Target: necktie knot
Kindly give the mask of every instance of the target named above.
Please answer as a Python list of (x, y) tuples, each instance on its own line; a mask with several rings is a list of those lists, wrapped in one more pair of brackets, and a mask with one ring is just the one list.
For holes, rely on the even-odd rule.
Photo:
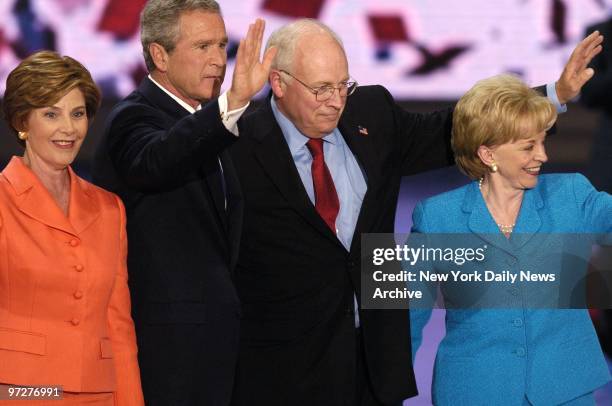
[(323, 139), (321, 138), (310, 138), (306, 145), (314, 159), (320, 157), (318, 156), (323, 156), (324, 152), (323, 151)]

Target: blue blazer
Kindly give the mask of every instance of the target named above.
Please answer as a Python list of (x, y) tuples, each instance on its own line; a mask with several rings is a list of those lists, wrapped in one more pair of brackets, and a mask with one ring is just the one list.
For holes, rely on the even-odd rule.
[[(532, 404), (559, 404), (591, 392), (611, 379), (610, 375), (589, 315), (586, 309), (545, 309), (530, 305), (530, 297), (537, 297), (524, 286), (496, 291), (496, 295), (508, 295), (508, 303), (515, 299), (524, 304), (505, 309), (467, 310), (446, 309), (446, 334), (439, 346), (435, 362), (432, 394), (435, 405), (521, 405), (526, 396)], [(521, 266), (521, 259), (529, 248), (529, 236), (550, 233), (612, 233), (612, 195), (596, 191), (586, 178), (578, 174), (541, 175), (535, 188), (526, 190), (511, 240), (490, 238), (495, 234), (502, 236), (487, 208), (476, 182), (418, 203), (413, 214), (413, 233), (463, 233), (482, 240), (492, 251), (486, 256), (493, 256), (515, 271)], [(432, 310), (412, 309), (411, 316), (413, 357), (422, 340), (422, 331), (430, 316)]]

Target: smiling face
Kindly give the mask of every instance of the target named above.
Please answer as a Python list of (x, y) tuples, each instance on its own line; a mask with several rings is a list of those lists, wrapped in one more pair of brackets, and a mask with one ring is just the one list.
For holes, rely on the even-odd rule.
[(216, 13), (196, 10), (183, 13), (179, 19), (179, 36), (174, 48), (169, 54), (158, 44), (151, 45), (159, 47), (151, 52), (157, 68), (152, 74), (155, 80), (182, 100), (193, 107), (218, 96), (225, 73), (227, 56), (226, 47), (228, 41), (224, 23), (222, 17)]
[(25, 163), (32, 168), (47, 171), (62, 170), (72, 163), (79, 151), (87, 132), (88, 121), (83, 93), (76, 87), (70, 91), (52, 106), (34, 109), (30, 113), (26, 122), (27, 137), (24, 158)]
[[(317, 101), (315, 95), (308, 88), (284, 74), (280, 73), (282, 84), (279, 89), (274, 89), (278, 107), (285, 116), (290, 119), (302, 134), (311, 138), (320, 138), (332, 132), (337, 125), (346, 103), (346, 97), (341, 97), (336, 89), (331, 98), (323, 102)], [(340, 45), (327, 34), (307, 34), (297, 44), (290, 69), (290, 73), (312, 88), (316, 88), (327, 85), (336, 86), (340, 83), (349, 81), (348, 63), (344, 52)]]
[(498, 172), (491, 174), (491, 179), (496, 178), (504, 188), (519, 189), (530, 189), (536, 186), (541, 167), (548, 159), (545, 148), (546, 132), (543, 131), (532, 136), (516, 140), (491, 148), (492, 159), (498, 165)]

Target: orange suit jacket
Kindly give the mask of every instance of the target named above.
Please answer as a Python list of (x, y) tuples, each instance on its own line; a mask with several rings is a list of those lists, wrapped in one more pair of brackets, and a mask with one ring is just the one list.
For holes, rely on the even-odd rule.
[(61, 385), (66, 392), (115, 392), (116, 405), (143, 405), (134, 328), (130, 313), (130, 299), (127, 282), (126, 256), (127, 248), (124, 207), (118, 197), (81, 179), (69, 168), (71, 189), (68, 217), (64, 214), (35, 174), (15, 156), (0, 174), (0, 383), (27, 385)]

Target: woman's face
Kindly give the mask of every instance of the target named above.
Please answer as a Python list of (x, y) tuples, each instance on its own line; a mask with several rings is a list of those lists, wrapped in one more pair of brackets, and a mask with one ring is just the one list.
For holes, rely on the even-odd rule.
[(492, 148), (492, 156), (498, 167), (498, 172), (490, 175), (497, 177), (501, 181), (504, 186), (516, 189), (529, 189), (535, 187), (537, 183), (538, 177), (542, 164), (548, 161), (545, 148), (546, 131), (542, 132), (527, 138), (520, 139)]
[(46, 169), (64, 169), (73, 162), (87, 133), (88, 123), (84, 96), (79, 89), (75, 88), (62, 97), (58, 102), (51, 106), (32, 110), (28, 117), (27, 124), (26, 157), (30, 164)]

